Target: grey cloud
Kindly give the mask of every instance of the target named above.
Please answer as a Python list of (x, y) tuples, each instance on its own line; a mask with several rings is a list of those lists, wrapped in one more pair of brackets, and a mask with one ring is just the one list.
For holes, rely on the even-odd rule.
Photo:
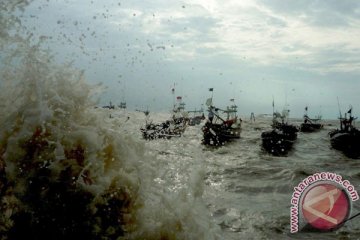
[(287, 25), (288, 24), (284, 21), (278, 18), (273, 17), (269, 16), (267, 18), (267, 23), (270, 25), (278, 27), (286, 27)]
[(360, 61), (359, 52), (360, 54), (359, 50), (355, 50), (350, 51), (344, 50), (344, 47), (340, 47), (326, 48), (318, 51), (314, 56), (315, 60), (311, 67), (316, 68), (322, 68), (332, 70), (336, 68), (339, 68), (339, 66), (344, 66), (344, 65), (348, 66), (349, 69), (344, 69), (344, 72), (350, 72), (358, 70), (358, 64)]
[[(291, 103), (299, 105), (302, 113), (304, 105), (302, 93), (307, 93), (308, 98), (314, 100), (313, 104), (322, 104), (333, 101), (336, 106), (335, 94), (341, 91), (349, 91), (342, 98), (344, 102), (358, 102), (358, 87), (360, 54), (356, 42), (357, 36), (349, 36), (341, 42), (342, 31), (334, 31), (333, 37), (326, 28), (324, 35), (337, 40), (321, 42), (321, 38), (314, 44), (301, 38), (288, 38), (287, 34), (296, 35), (310, 33), (287, 26), (287, 19), (300, 17), (306, 24), (320, 26), (315, 30), (323, 31), (323, 27), (347, 26), (349, 22), (359, 17), (359, 1), (325, 1), (307, 0), (297, 1), (275, 0), (258, 0), (264, 7), (234, 8), (222, 15), (211, 15), (206, 11), (195, 5), (186, 5), (184, 9), (181, 2), (171, 4), (165, 0), (144, 1), (140, 0), (106, 2), (96, 1), (91, 4), (83, 0), (69, 2), (63, 6), (57, 1), (52, 1), (53, 7), (38, 9), (39, 2), (28, 8), (27, 14), (37, 15), (37, 19), (27, 24), (31, 27), (36, 26), (36, 35), (47, 34), (53, 36), (53, 41), (48, 44), (50, 49), (59, 51), (56, 57), (68, 55), (75, 60), (75, 64), (86, 70), (87, 79), (94, 82), (102, 81), (109, 89), (103, 98), (118, 104), (122, 92), (126, 93), (125, 99), (130, 107), (144, 107), (150, 103), (150, 108), (167, 109), (171, 107), (171, 86), (175, 81), (183, 90), (184, 95), (189, 96), (186, 102), (188, 108), (197, 107), (208, 97), (207, 87), (216, 88), (216, 100), (219, 105), (226, 105), (230, 96), (241, 100), (239, 109), (249, 111), (271, 111), (271, 95), (283, 96), (288, 89), (296, 89), (297, 96), (302, 99)], [(272, 55), (274, 50), (274, 58), (265, 66), (256, 61), (251, 55), (254, 51)], [(230, 33), (227, 40), (220, 34), (227, 26)], [(318, 97), (318, 89), (322, 90), (325, 96)], [(195, 57), (183, 57), (190, 51)], [(258, 109), (252, 109), (255, 98)], [(81, 54), (84, 47), (86, 54)], [(265, 86), (262, 91), (258, 86)], [(277, 49), (281, 54), (277, 57)]]
[(335, 12), (325, 11), (320, 11), (315, 14), (310, 16), (309, 17), (309, 23), (312, 23), (310, 24), (315, 25), (323, 27), (330, 27), (345, 26), (349, 24), (348, 19)]
[(317, 25), (323, 27), (329, 27), (346, 26), (352, 18), (360, 18), (360, 2), (355, 0), (344, 1), (330, 0), (312, 0), (294, 1), (272, 0), (259, 0), (258, 3), (262, 4), (276, 12), (286, 16), (297, 16), (301, 17), (304, 21), (312, 25)]

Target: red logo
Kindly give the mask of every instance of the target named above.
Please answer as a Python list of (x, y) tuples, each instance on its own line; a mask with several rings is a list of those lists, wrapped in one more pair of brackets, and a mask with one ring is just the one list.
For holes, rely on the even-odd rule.
[(313, 227), (319, 230), (324, 231), (329, 231), (341, 226), (344, 221), (346, 220), (350, 213), (350, 203), (348, 195), (341, 189), (334, 185), (328, 183), (324, 183), (315, 186), (309, 189), (306, 193), (302, 201), (302, 209), (303, 215), (306, 221)]

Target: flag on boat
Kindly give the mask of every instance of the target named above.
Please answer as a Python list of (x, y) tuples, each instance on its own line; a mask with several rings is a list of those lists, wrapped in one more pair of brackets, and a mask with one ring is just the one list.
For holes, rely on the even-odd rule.
[(181, 100), (183, 98), (181, 96), (177, 96), (177, 100)]
[(208, 88), (210, 89), (208, 90), (212, 92), (213, 90), (213, 88)]
[(172, 94), (176, 93), (175, 92), (175, 84), (176, 86), (175, 82), (174, 84), (171, 91), (172, 91)]
[(234, 102), (235, 99), (233, 98), (229, 100), (232, 102)]
[(305, 109), (306, 112), (308, 110), (308, 106), (306, 106)]

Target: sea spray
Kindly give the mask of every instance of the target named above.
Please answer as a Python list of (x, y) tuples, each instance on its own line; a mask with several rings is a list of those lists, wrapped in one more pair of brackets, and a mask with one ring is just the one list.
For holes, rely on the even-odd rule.
[[(34, 44), (30, 34), (27, 38), (16, 31), (21, 29), (21, 21), (10, 12), (25, 7), (29, 2), (21, 1), (16, 4), (9, 3), (2, 6), (0, 19), (6, 28), (1, 31), (1, 46), (5, 54), (1, 56), (0, 127), (0, 199), (1, 203), (0, 224), (0, 239), (64, 239), (68, 238), (91, 239), (216, 239), (209, 216), (201, 197), (203, 180), (202, 165), (199, 161), (180, 191), (172, 192), (166, 184), (159, 184), (156, 180), (158, 176), (158, 157), (145, 155), (144, 144), (136, 141), (130, 136), (125, 124), (119, 126), (108, 120), (109, 115), (107, 111), (94, 108), (93, 93), (99, 91), (100, 86), (91, 86), (86, 83), (83, 72), (74, 68), (71, 64), (60, 65), (55, 63), (50, 53), (41, 49), (41, 42), (47, 39), (41, 38), (39, 43)], [(190, 162), (183, 169), (190, 169)]]
[[(146, 160), (146, 164), (152, 167), (141, 168), (147, 170), (152, 169), (151, 174), (155, 174), (151, 182), (145, 182), (140, 186), (147, 189), (141, 192), (144, 196), (144, 202), (147, 207), (139, 209), (139, 221), (141, 231), (132, 235), (136, 239), (222, 239), (218, 234), (220, 229), (210, 219), (210, 215), (202, 197), (204, 180), (204, 163), (202, 154), (197, 145), (192, 146), (188, 143), (183, 143), (182, 139), (175, 139), (171, 141), (152, 142), (147, 146), (151, 148), (150, 152), (154, 151), (157, 155)], [(184, 146), (192, 148), (192, 155), (188, 156), (182, 150)], [(161, 149), (167, 149), (167, 152), (158, 153)]]
[(2, 171), (5, 177), (1, 185), (3, 208), (2, 224), (1, 235), (9, 239), (20, 239), (30, 234), (34, 239), (59, 239), (78, 237), (92, 239), (115, 239), (133, 230), (137, 206), (139, 205), (138, 192), (139, 179), (131, 161), (132, 153), (124, 142), (121, 133), (115, 134), (102, 125), (102, 119), (106, 117), (91, 110), (94, 106), (91, 101), (92, 88), (85, 83), (82, 72), (66, 67), (60, 67), (51, 63), (51, 59), (37, 47), (28, 47), (23, 43), (23, 50), (12, 56), (17, 62), (13, 71), (9, 71), (9, 66), (5, 66), (2, 77), (3, 82), (1, 98), (4, 102), (1, 111), (1, 141), (0, 146)]
[[(2, 55), (1, 70), (1, 126), (0, 159), (1, 183), (0, 188), (2, 208), (0, 233), (3, 239), (20, 239), (26, 236), (30, 236), (35, 239), (60, 239), (77, 237), (92, 239), (113, 239), (124, 235), (126, 231), (131, 231), (136, 206), (138, 179), (136, 175), (132, 176), (128, 166), (122, 171), (127, 150), (119, 153), (124, 147), (118, 137), (108, 133), (101, 125), (101, 118), (89, 112), (91, 88), (85, 83), (81, 72), (59, 67), (50, 63), (51, 59), (36, 46), (32, 46), (24, 39), (2, 32), (1, 46), (8, 51), (6, 56)], [(3, 23), (15, 22), (11, 14), (8, 19), (1, 18)], [(1, 9), (5, 11), (14, 8), (9, 5)]]

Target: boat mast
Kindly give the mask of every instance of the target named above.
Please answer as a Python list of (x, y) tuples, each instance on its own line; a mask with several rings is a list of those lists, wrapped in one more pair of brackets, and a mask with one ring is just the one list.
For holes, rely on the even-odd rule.
[[(209, 90), (211, 93), (211, 103), (214, 103), (213, 102), (213, 88), (209, 88)], [(211, 104), (211, 105), (212, 105), (213, 104)]]
[(172, 89), (173, 101), (173, 108), (174, 110), (176, 106), (175, 103), (175, 82)]
[(272, 109), (273, 113), (272, 111), (273, 123), (275, 119), (275, 117), (274, 113), (275, 115), (274, 108), (274, 96), (272, 96)]
[(340, 107), (339, 99), (337, 96), (337, 99), (339, 111), (340, 119), (339, 117), (340, 121), (340, 128), (342, 131), (343, 128), (342, 115)]

